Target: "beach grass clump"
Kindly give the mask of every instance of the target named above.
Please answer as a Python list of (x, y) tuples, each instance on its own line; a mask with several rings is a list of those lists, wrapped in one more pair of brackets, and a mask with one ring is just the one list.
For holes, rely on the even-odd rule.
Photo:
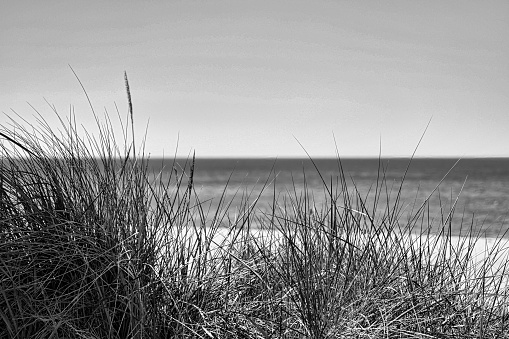
[[(429, 229), (413, 233), (407, 232), (411, 228), (397, 220), (391, 224), (386, 214), (379, 217), (369, 214), (362, 204), (354, 206), (344, 204), (349, 201), (332, 199), (332, 207), (317, 213), (309, 209), (309, 197), (290, 200), (291, 208), (281, 208), (282, 213), (275, 218), (281, 237), (280, 243), (273, 252), (278, 254), (267, 262), (279, 278), (279, 284), (285, 286), (286, 304), (292, 307), (285, 310), (294, 320), (288, 322), (293, 330), (302, 333), (301, 337), (324, 338), (464, 338), (507, 337), (509, 322), (507, 290), (508, 273), (506, 269), (507, 253), (500, 248), (493, 250), (489, 260), (480, 261), (473, 257), (473, 245), (478, 239), (469, 238), (454, 243), (450, 235), (440, 236), (427, 233)], [(492, 261), (497, 255), (501, 256), (498, 266)], [(286, 214), (289, 209), (298, 212), (290, 217)]]
[(149, 172), (147, 165), (148, 158), (134, 152), (134, 142), (128, 142), (125, 132), (123, 148), (116, 144), (109, 121), (100, 125), (100, 134), (96, 139), (90, 135), (79, 136), (76, 127), (67, 121), (57, 130), (41, 120), (37, 126), (25, 126), (14, 122), (1, 130), (0, 203), (0, 337), (25, 338), (33, 337), (92, 338), (164, 338), (186, 333), (206, 333), (206, 328), (199, 329), (204, 319), (202, 308), (213, 307), (215, 289), (210, 284), (206, 247), (210, 242), (207, 236), (194, 236), (201, 226), (194, 223), (190, 206), (191, 178), (187, 183), (189, 168), (184, 168), (178, 176), (170, 176), (165, 185), (157, 182), (157, 176)]
[(143, 291), (150, 290), (155, 295), (158, 289), (153, 268), (155, 261), (151, 229), (147, 223), (147, 185), (143, 159), (138, 162), (128, 153), (122, 154), (105, 129), (98, 140), (89, 139), (87, 144), (72, 126), (64, 124), (62, 134), (58, 135), (42, 121), (41, 125), (31, 131), (18, 124), (2, 130), (2, 162), (0, 170), (1, 238), (1, 283), (2, 295), (0, 308), (6, 336), (19, 338), (38, 337), (131, 337), (136, 333), (143, 334), (143, 329), (148, 323), (156, 301)]
[[(110, 120), (99, 122), (98, 136), (78, 131), (74, 122), (61, 120), (61, 127), (50, 126), (41, 118), (35, 126), (13, 121), (0, 129), (0, 337), (19, 338), (408, 338), (508, 338), (509, 316), (507, 252), (500, 237), (485, 258), (477, 259), (476, 244), (482, 240), (482, 234), (476, 234), (463, 217), (456, 220), (454, 206), (442, 210), (443, 218), (434, 220), (426, 200), (408, 216), (403, 215), (398, 190), (385, 180), (385, 170), (381, 161), (378, 179), (369, 192), (360, 192), (344, 172), (339, 157), (337, 176), (323, 181), (323, 198), (319, 204), (305, 182), (282, 195), (275, 194), (270, 208), (257, 208), (257, 196), (243, 195), (239, 204), (226, 200), (224, 192), (217, 197), (213, 210), (196, 192), (194, 181), (194, 156), (156, 172), (127, 126), (133, 123), (131, 99), (129, 94), (130, 114), (118, 145)], [(457, 222), (465, 229), (462, 237), (453, 237), (451, 230)], [(262, 189), (268, 189), (270, 181), (268, 177)]]

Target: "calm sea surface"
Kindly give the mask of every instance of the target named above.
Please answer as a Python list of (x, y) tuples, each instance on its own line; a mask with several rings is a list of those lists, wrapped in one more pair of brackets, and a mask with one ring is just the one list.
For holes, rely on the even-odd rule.
[[(484, 236), (493, 237), (509, 228), (509, 158), (492, 158), (462, 159), (454, 166), (458, 159), (438, 159), (434, 158), (416, 159), (393, 158), (389, 159), (341, 159), (341, 165), (346, 179), (347, 189), (354, 197), (356, 189), (367, 204), (369, 211), (373, 210), (377, 183), (382, 190), (376, 209), (378, 215), (388, 206), (394, 206), (397, 194), (401, 186), (400, 221), (405, 223), (425, 201), (431, 195), (426, 213), (433, 222), (433, 226), (438, 229), (455, 204), (453, 219), (453, 232), (457, 235), (472, 226), (475, 231), (481, 231)], [(335, 195), (340, 195), (341, 187), (338, 183), (340, 176), (340, 166), (337, 159), (314, 159), (317, 168), (307, 159), (209, 159), (197, 158), (194, 175), (194, 185), (205, 211), (210, 210), (209, 215), (214, 213), (224, 192), (224, 200), (231, 203), (229, 211), (234, 214), (244, 200), (253, 201), (259, 196), (256, 206), (261, 211), (268, 211), (275, 198), (280, 205), (298, 197), (306, 190), (315, 202), (316, 209), (320, 210), (325, 202), (327, 193), (322, 178)], [(164, 160), (152, 159), (150, 166), (155, 173), (162, 169), (163, 179), (168, 178), (171, 171), (181, 174), (185, 170), (189, 174), (189, 163), (186, 159)], [(408, 171), (403, 179), (408, 166)]]

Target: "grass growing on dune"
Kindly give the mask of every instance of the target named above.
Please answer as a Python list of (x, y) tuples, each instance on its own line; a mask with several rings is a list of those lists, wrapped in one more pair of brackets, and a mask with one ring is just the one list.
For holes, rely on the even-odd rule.
[[(118, 145), (110, 122), (98, 123), (100, 135), (80, 137), (75, 124), (65, 120), (57, 130), (41, 120), (38, 125), (25, 127), (15, 122), (1, 128), (0, 205), (0, 337), (25, 338), (317, 338), (508, 338), (509, 316), (506, 261), (507, 256), (502, 247), (494, 246), (491, 255), (481, 261), (475, 259), (473, 249), (478, 236), (469, 231), (469, 223), (447, 212), (441, 222), (430, 219), (426, 203), (408, 219), (399, 214), (401, 203), (397, 198), (392, 201), (381, 163), (379, 179), (372, 188), (370, 203), (344, 175), (339, 158), (337, 177), (323, 182), (326, 203), (317, 206), (310, 191), (296, 189), (274, 198), (270, 211), (256, 209), (256, 197), (244, 195), (240, 207), (235, 208), (220, 195), (217, 210), (210, 211), (195, 191), (193, 183), (194, 158), (161, 173), (152, 173), (142, 148), (139, 152), (124, 125), (122, 143)], [(466, 236), (457, 241), (449, 234), (452, 223), (462, 222)], [(437, 223), (443, 234), (437, 237), (428, 232)], [(132, 128), (132, 105), (129, 98)]]

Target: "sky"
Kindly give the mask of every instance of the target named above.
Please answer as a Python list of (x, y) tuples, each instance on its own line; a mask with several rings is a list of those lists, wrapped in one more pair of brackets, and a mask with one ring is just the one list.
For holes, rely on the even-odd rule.
[(411, 156), (430, 119), (430, 123), (416, 154), (420, 157), (468, 157), (509, 156), (509, 1), (298, 1), (221, 1), (53, 1), (2, 0), (0, 10), (0, 123), (7, 127), (14, 112), (31, 123), (36, 121), (34, 108), (56, 129), (57, 119), (48, 102), (65, 118), (73, 110), (78, 123), (94, 133), (94, 118), (86, 97), (70, 66), (77, 73), (99, 117), (107, 111), (115, 125), (118, 121), (116, 107), (124, 119), (128, 111), (123, 71), (128, 73), (135, 119), (135, 139), (141, 142), (146, 132), (145, 151), (153, 156), (186, 156), (195, 150), (198, 157), (305, 157), (307, 152), (313, 157), (335, 156), (337, 150), (344, 157)]

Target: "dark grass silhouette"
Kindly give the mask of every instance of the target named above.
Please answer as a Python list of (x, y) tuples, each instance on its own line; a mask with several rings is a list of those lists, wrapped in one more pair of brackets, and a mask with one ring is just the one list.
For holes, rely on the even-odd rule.
[[(338, 156), (338, 177), (323, 180), (326, 203), (317, 206), (310, 192), (295, 190), (274, 198), (271, 211), (256, 209), (256, 198), (246, 193), (236, 211), (221, 195), (218, 210), (210, 211), (195, 192), (193, 185), (194, 155), (181, 168), (175, 161), (164, 182), (161, 173), (151, 173), (143, 147), (135, 148), (134, 130), (124, 126), (120, 146), (107, 117), (102, 123), (98, 117), (99, 135), (80, 137), (75, 122), (62, 120), (59, 128), (50, 127), (41, 117), (35, 126), (13, 120), (1, 129), (0, 204), (0, 338), (37, 338), (507, 338), (509, 319), (506, 265), (496, 263), (507, 258), (501, 246), (494, 245), (488, 258), (480, 262), (474, 261), (474, 245), (481, 235), (470, 232), (468, 221), (455, 219), (454, 208), (444, 213), (439, 225), (440, 237), (429, 234), (436, 221), (428, 218), (426, 202), (408, 219), (398, 215), (401, 204), (398, 198), (391, 200), (382, 165), (372, 191), (376, 198), (367, 206), (367, 200), (344, 175)], [(465, 230), (463, 240), (455, 243), (449, 229), (458, 221)], [(126, 76), (129, 99), (129, 125), (133, 125), (132, 105)], [(388, 205), (377, 209), (382, 200)]]

